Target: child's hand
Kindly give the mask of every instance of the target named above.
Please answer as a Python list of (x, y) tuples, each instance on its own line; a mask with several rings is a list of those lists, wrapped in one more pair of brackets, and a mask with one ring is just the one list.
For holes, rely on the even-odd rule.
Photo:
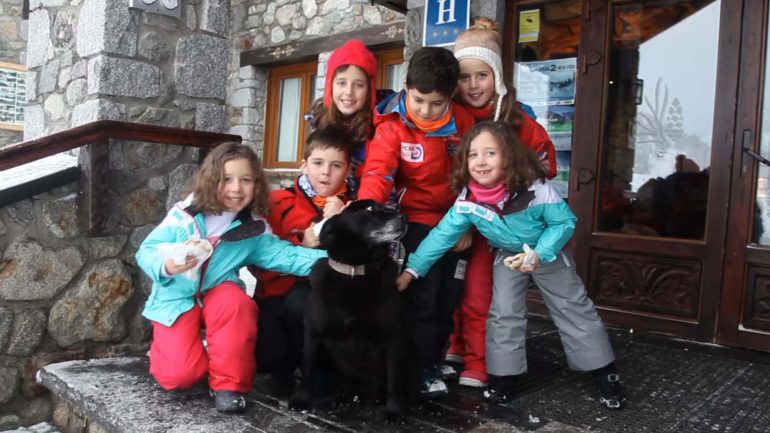
[(164, 261), (164, 265), (165, 271), (167, 275), (171, 276), (182, 273), (193, 268), (198, 264), (198, 260), (192, 255), (188, 255), (186, 258), (185, 263), (181, 264), (176, 264), (173, 259), (169, 258)]
[(451, 250), (453, 252), (460, 252), (464, 251), (470, 247), (472, 242), (472, 231), (468, 231), (462, 235), (455, 245)]
[(530, 273), (534, 271), (538, 267), (540, 262), (540, 258), (539, 254), (535, 251), (531, 249), (530, 255), (518, 269), (521, 273)]
[(405, 290), (414, 278), (414, 276), (408, 272), (402, 272), (400, 276), (397, 278), (396, 283), (398, 290), (401, 291)]
[(312, 222), (309, 227), (305, 229), (302, 241), (301, 246), (308, 248), (316, 248), (320, 246), (320, 243), (315, 235)]
[(327, 197), (325, 205), (323, 211), (323, 218), (329, 218), (340, 213), (345, 206), (343, 202), (336, 196)]

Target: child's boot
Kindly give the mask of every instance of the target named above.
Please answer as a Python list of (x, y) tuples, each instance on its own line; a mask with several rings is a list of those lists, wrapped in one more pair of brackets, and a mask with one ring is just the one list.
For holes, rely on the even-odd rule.
[(591, 371), (593, 377), (600, 392), (600, 404), (604, 407), (611, 410), (618, 410), (623, 408), (626, 400), (623, 393), (620, 377), (616, 370), (614, 362), (604, 367)]
[(440, 377), (440, 373), (436, 371), (436, 367), (424, 370), (420, 373), (420, 387), (419, 392), (422, 399), (433, 399), (442, 397), (448, 394), (448, 389), (444, 381)]
[(489, 375), (489, 383), (488, 388), (484, 391), (483, 396), (487, 402), (500, 404), (508, 402), (512, 400), (514, 395), (517, 376), (513, 375), (503, 376), (499, 376)]
[(217, 391), (211, 391), (215, 401), (215, 407), (219, 412), (228, 413), (236, 413), (243, 412), (246, 407), (246, 402), (243, 394), (235, 391), (223, 390), (219, 390)]
[(465, 369), (460, 375), (458, 383), (461, 385), (470, 387), (481, 388), (488, 386), (489, 377), (486, 373), (468, 369)]

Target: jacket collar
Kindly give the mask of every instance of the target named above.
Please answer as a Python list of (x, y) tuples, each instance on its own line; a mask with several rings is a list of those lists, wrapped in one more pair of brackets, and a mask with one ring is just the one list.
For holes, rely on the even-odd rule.
[[(407, 93), (406, 89), (402, 89), (401, 91), (388, 97), (379, 103), (376, 108), (376, 113), (381, 116), (397, 115), (404, 124), (411, 129), (419, 130), (413, 122), (408, 119), (406, 112), (406, 99)], [(454, 113), (449, 122), (436, 131), (425, 133), (426, 137), (444, 137), (452, 135), (458, 132)], [(454, 104), (451, 100), (449, 103)]]
[(526, 187), (519, 189), (516, 193), (509, 196), (503, 204), (502, 208), (485, 203), (478, 202), (468, 188), (465, 186), (458, 196), (458, 200), (466, 201), (474, 203), (478, 205), (494, 211), (500, 215), (508, 215), (526, 210), (529, 206), (529, 204), (535, 197), (534, 187), (532, 186), (528, 188)]

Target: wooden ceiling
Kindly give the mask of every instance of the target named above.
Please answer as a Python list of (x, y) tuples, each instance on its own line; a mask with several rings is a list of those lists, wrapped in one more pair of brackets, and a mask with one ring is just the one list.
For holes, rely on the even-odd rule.
[(407, 14), (407, 0), (370, 0), (372, 4), (378, 4), (384, 7), (394, 10), (403, 14)]

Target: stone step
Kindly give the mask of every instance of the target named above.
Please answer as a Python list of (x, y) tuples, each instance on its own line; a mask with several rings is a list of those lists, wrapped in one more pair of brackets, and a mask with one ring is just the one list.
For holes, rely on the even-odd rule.
[(96, 423), (107, 433), (156, 433), (160, 432), (203, 433), (226, 432), (230, 433), (273, 432), (322, 432), (331, 431), (310, 423), (300, 414), (296, 415), (256, 402), (253, 394), (249, 396), (249, 411), (242, 415), (230, 415), (217, 412), (214, 408), (207, 389), (203, 386), (182, 392), (165, 392), (148, 373), (147, 358), (127, 357), (79, 361), (72, 361), (49, 365), (39, 371), (37, 381), (50, 390), (71, 408), (73, 412), (91, 423)]
[[(383, 406), (367, 403), (327, 411), (321, 410), (307, 413), (287, 410), (287, 402), (266, 393), (267, 377), (257, 375), (255, 390), (247, 395), (248, 407), (245, 413), (236, 415), (219, 413), (215, 410), (207, 388), (203, 384), (190, 390), (169, 392), (163, 390), (148, 373), (148, 363), (146, 357), (124, 357), (83, 361), (71, 361), (48, 365), (39, 371), (37, 381), (54, 393), (57, 404), (53, 422), (66, 433), (81, 431), (105, 433), (154, 433), (167, 432), (190, 433), (242, 433), (261, 432), (322, 433), (387, 432), (442, 433), (461, 432), (478, 433), (503, 431), (517, 433), (535, 429), (521, 430), (504, 419), (522, 418), (516, 411), (503, 410), (496, 413), (479, 411), (479, 399), (463, 398), (452, 403), (453, 407), (436, 404), (424, 405), (411, 411), (401, 424), (394, 426), (384, 425)], [(547, 428), (538, 431), (558, 432), (560, 423), (550, 422)], [(562, 431), (581, 432), (588, 430), (569, 428)]]

